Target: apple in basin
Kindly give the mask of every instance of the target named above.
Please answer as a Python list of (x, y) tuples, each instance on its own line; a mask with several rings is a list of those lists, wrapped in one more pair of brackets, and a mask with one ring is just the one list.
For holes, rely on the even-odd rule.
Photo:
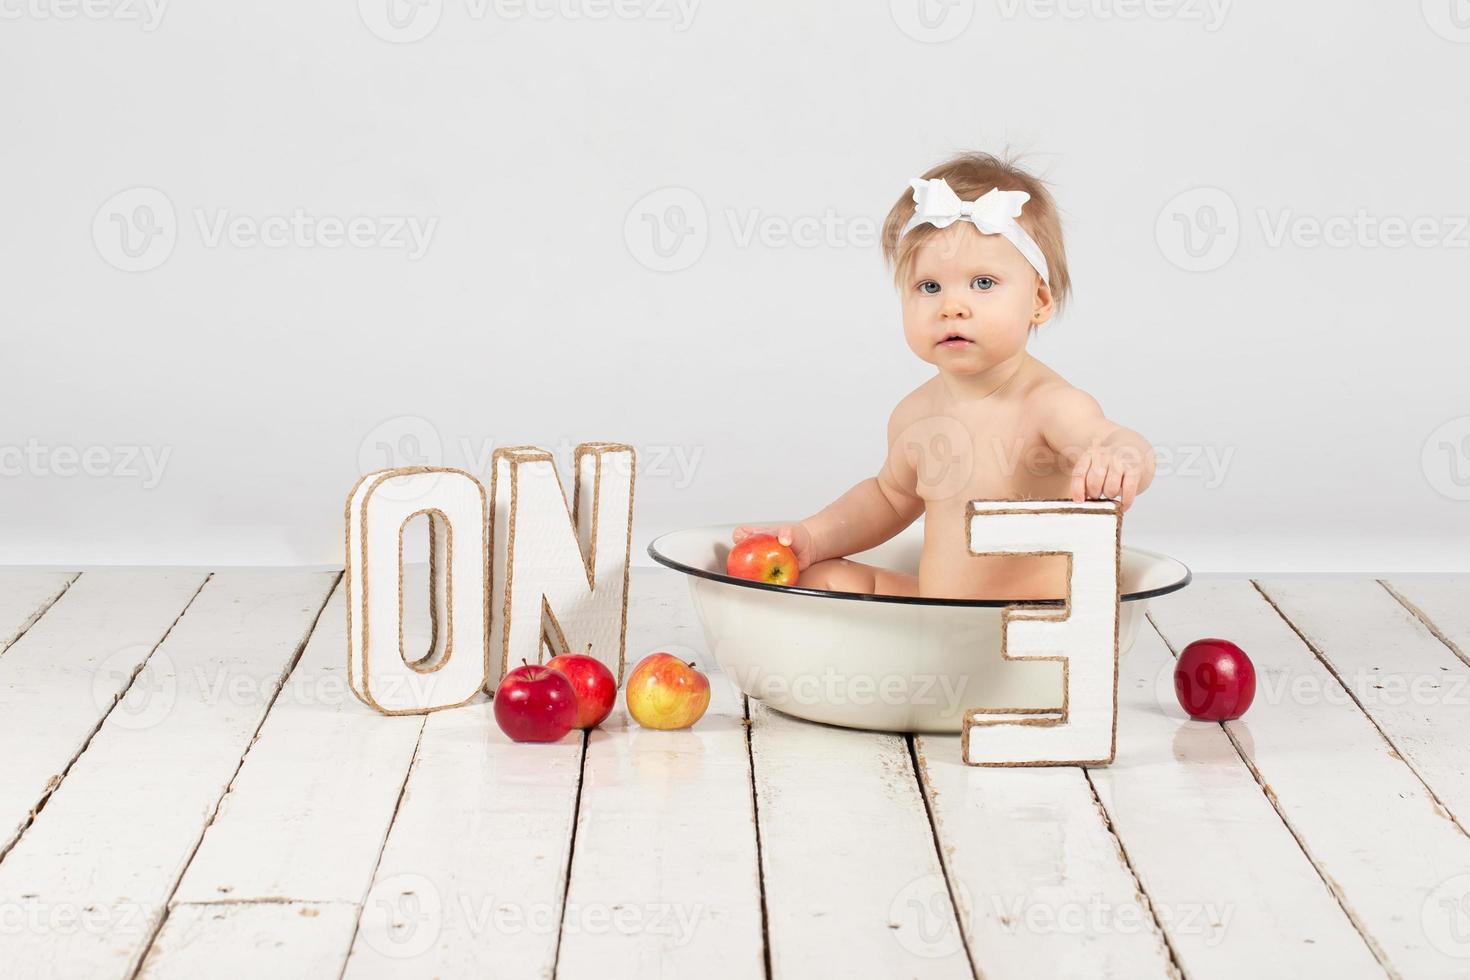
[(737, 578), (789, 586), (797, 584), (799, 573), (797, 556), (791, 548), (781, 543), (775, 535), (761, 533), (748, 536), (732, 547), (727, 560), (727, 574)]

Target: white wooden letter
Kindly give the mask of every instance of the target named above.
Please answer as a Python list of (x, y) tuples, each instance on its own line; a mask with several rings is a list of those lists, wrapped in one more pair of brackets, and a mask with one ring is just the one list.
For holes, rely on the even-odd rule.
[(486, 685), (492, 689), (504, 672), (521, 661), (544, 662), (543, 651), (585, 653), (591, 643), (590, 653), (608, 667), (621, 684), (626, 636), (628, 572), (636, 452), (630, 446), (613, 443), (582, 443), (574, 452), (575, 486), (570, 511), (552, 454), (531, 446), (500, 448), (493, 455), (492, 671)]
[(1025, 709), (980, 707), (967, 710), (962, 723), (962, 754), (965, 764), (981, 766), (1099, 765), (1112, 763), (1116, 744), (1121, 513), (1115, 501), (972, 501), (967, 508), (968, 547), (972, 555), (1066, 555), (1068, 559), (1067, 599), (1064, 608), (1010, 605), (1002, 611), (1001, 654), (1004, 660), (1058, 660), (1062, 667), (1062, 687), (1058, 707)]
[[(345, 587), (348, 622), (348, 671), (350, 687), (360, 700), (386, 714), (420, 713), (463, 705), (475, 696), (485, 681), (489, 663), (487, 622), (489, 509), (483, 484), (462, 470), (430, 467), (407, 467), (373, 472), (360, 480), (348, 497)], [(410, 659), (403, 648), (403, 530), (418, 515), (428, 516), (430, 531), (430, 605), (432, 644), (429, 656)]]

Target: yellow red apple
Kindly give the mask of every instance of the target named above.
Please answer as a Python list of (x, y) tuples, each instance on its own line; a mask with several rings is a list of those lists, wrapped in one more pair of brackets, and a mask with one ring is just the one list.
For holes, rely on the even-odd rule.
[(733, 546), (727, 560), (727, 574), (733, 577), (781, 585), (796, 585), (799, 577), (798, 559), (794, 551), (780, 542), (776, 536), (769, 534), (752, 534)]
[(701, 718), (709, 705), (710, 689), (708, 678), (696, 668), (693, 662), (686, 662), (666, 652), (654, 652), (639, 661), (625, 682), (625, 699), (628, 712), (642, 727), (663, 730), (688, 728)]

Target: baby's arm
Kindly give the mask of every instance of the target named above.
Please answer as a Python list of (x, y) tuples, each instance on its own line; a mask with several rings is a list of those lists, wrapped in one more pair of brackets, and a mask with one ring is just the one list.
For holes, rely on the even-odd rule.
[(1144, 437), (1107, 419), (1097, 401), (1087, 393), (1069, 385), (1057, 384), (1041, 387), (1030, 396), (1037, 400), (1043, 438), (1053, 450), (1073, 464), (1071, 494), (1072, 500), (1119, 498), (1123, 512), (1129, 509), (1134, 499), (1151, 484), (1155, 471), (1154, 449)]
[[(899, 410), (895, 410), (888, 423), (889, 456), (879, 473), (860, 482), (815, 515), (798, 523), (772, 530), (797, 553), (799, 569), (829, 558), (842, 557), (869, 549), (888, 540), (913, 522), (924, 511), (924, 501), (916, 495), (917, 475), (912, 465), (894, 443), (902, 429)], [(767, 529), (742, 527), (735, 531), (734, 540), (738, 543), (745, 535)]]

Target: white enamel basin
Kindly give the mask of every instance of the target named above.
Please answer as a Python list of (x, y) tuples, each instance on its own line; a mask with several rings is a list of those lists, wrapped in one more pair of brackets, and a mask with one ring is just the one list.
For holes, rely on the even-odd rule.
[[(709, 648), (720, 667), (743, 692), (783, 712), (817, 722), (882, 731), (959, 732), (964, 712), (971, 707), (1045, 708), (1060, 704), (1061, 676), (1059, 663), (1003, 661), (1000, 652), (1001, 609), (1018, 603), (1002, 600), (962, 600), (869, 596), (806, 588), (775, 586), (724, 575), (734, 524), (687, 529), (662, 535), (648, 546), (651, 558), (686, 575)], [(1125, 546), (1123, 550), (1120, 654), (1130, 649), (1150, 598), (1182, 589), (1190, 580), (1189, 568), (1168, 556)], [(849, 558), (916, 574), (922, 546), (922, 520), (880, 546)], [(1033, 602), (1028, 605), (1056, 605), (1060, 602)]]

